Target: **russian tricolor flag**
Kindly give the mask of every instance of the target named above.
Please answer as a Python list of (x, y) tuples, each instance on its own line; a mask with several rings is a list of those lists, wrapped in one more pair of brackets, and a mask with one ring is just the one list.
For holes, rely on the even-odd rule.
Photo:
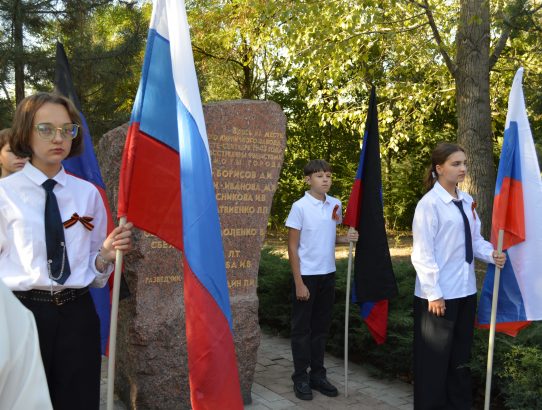
[(134, 105), (122, 162), (119, 192), (119, 216), (125, 216), (138, 227), (158, 236), (183, 252), (185, 313), (191, 401), (193, 409), (243, 408), (232, 331), (232, 324), (219, 218), (212, 178), (210, 155), (193, 57), (184, 0), (155, 0), (151, 21), (141, 81)]
[[(102, 198), (108, 219), (107, 228), (108, 233), (114, 229), (114, 225), (110, 209), (105, 190), (105, 186), (94, 150), (91, 137), (86, 120), (82, 112), (81, 107), (72, 79), (68, 60), (63, 45), (57, 41), (56, 48), (55, 91), (58, 93), (70, 99), (78, 109), (82, 123), (82, 127), (81, 131), (84, 145), (84, 150), (82, 154), (76, 157), (69, 158), (63, 161), (63, 165), (67, 173), (92, 183), (98, 190)], [(107, 353), (110, 325), (110, 314), (111, 310), (110, 295), (110, 286), (113, 275), (112, 274), (108, 285), (102, 288), (91, 288), (90, 293), (93, 299), (100, 322), (101, 350), (103, 355)]]
[[(509, 98), (509, 103), (502, 150), (497, 178), (492, 219), (492, 242), (496, 249), (498, 230), (504, 230), (503, 250), (507, 255), (507, 261), (501, 272), (497, 307), (496, 330), (514, 336), (531, 321), (542, 319), (542, 265), (539, 260), (542, 249), (542, 185), (538, 160), (527, 116), (522, 86), (523, 68), (519, 68), (515, 76)], [(481, 327), (489, 327), (491, 311), (495, 266), (489, 264), (484, 282), (479, 306), (478, 321)]]
[(357, 172), (347, 207), (343, 224), (356, 228), (359, 234), (359, 239), (356, 245), (354, 269), (354, 282), (352, 300), (360, 305), (360, 313), (376, 343), (381, 344), (385, 342), (387, 333), (388, 305), (388, 299), (397, 295), (397, 287), (392, 265), (387, 239), (383, 209), (378, 123), (378, 118), (375, 87), (373, 87), (370, 94), (369, 108)]

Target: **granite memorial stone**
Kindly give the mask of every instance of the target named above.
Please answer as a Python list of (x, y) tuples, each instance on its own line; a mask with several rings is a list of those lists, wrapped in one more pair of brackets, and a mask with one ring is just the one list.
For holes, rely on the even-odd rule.
[[(238, 363), (240, 383), (244, 402), (249, 403), (260, 336), (258, 321), (257, 276), (261, 249), (266, 232), (268, 216), (283, 160), (286, 120), (280, 106), (273, 102), (240, 100), (203, 105), (213, 168), (213, 177), (220, 217), (232, 315), (234, 339)], [(162, 409), (190, 409), (184, 316), (182, 262), (180, 252), (151, 234), (135, 229), (134, 238), (135, 249), (125, 257), (125, 276), (132, 295), (119, 304), (116, 379), (116, 391), (129, 408)], [(118, 179), (127, 126), (123, 125), (104, 135), (98, 146), (98, 156), (112, 209), (116, 207), (118, 192)]]

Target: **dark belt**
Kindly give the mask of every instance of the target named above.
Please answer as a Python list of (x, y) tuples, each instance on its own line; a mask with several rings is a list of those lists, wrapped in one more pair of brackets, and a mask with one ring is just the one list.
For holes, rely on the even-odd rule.
[(41, 302), (52, 303), (59, 306), (72, 301), (89, 292), (89, 287), (87, 287), (76, 289), (71, 288), (51, 293), (51, 291), (43, 290), (36, 290), (36, 289), (25, 291), (13, 291), (14, 295), (21, 300), (27, 300)]

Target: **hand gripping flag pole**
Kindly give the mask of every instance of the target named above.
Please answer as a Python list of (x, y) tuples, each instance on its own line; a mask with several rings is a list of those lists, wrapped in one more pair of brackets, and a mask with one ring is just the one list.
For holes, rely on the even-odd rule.
[[(488, 348), (488, 354), (486, 376), (485, 399), (484, 406), (484, 410), (489, 410), (490, 404), (491, 385), (492, 381), (493, 360), (494, 346), (496, 323), (497, 310), (499, 291), (501, 269), (499, 267), (495, 267), (495, 271), (493, 292), (491, 316), (490, 330)], [(498, 249), (499, 256), (502, 252), (504, 233), (504, 229), (500, 229), (498, 235)]]
[(478, 327), (490, 328), (486, 385), (485, 408), (489, 409), (495, 332), (502, 332), (513, 337), (533, 320), (542, 320), (542, 266), (539, 261), (539, 254), (542, 247), (542, 181), (535, 147), (527, 115), (522, 86), (523, 68), (519, 68), (514, 78), (509, 98), (507, 115), (496, 183), (492, 217), (492, 229), (491, 242), (498, 251), (506, 253), (506, 263), (499, 270), (493, 263), (488, 266), (481, 293), (478, 309)]

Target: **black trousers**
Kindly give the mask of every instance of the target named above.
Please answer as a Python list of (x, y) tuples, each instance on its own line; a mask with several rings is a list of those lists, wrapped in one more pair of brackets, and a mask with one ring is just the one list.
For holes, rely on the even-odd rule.
[[(303, 275), (302, 278), (310, 293), (310, 298), (306, 301), (296, 300), (295, 285), (293, 287), (293, 301), (291, 327), (291, 343), (294, 366), (294, 372), (291, 379), (295, 382), (312, 380), (316, 380), (326, 376), (326, 370), (324, 366), (324, 357), (326, 341), (331, 322), (333, 305), (335, 297), (335, 272), (324, 275)], [(310, 366), (310, 375), (306, 373)]]
[(414, 302), (414, 409), (419, 410), (456, 409), (470, 410), (472, 405), (472, 395), (471, 378), (469, 364), (473, 338), (475, 315), (477, 300), (475, 294), (466, 297), (446, 300), (446, 312), (444, 316), (438, 317), (432, 313), (428, 312), (428, 300), (415, 297)]
[(101, 360), (99, 320), (90, 293), (86, 293), (75, 300), (59, 306), (52, 303), (27, 300), (20, 300), (26, 307), (33, 312), (37, 326), (41, 353), (52, 403), (55, 410), (99, 410), (100, 398), (100, 374)]

